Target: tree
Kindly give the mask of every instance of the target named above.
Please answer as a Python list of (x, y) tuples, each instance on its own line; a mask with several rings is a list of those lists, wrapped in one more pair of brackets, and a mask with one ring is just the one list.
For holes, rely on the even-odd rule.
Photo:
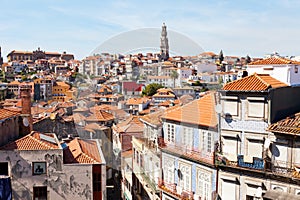
[(245, 64), (249, 64), (251, 61), (251, 59), (249, 55), (247, 55), (246, 58), (245, 62), (247, 63)]
[(178, 72), (176, 70), (172, 70), (172, 71), (170, 75), (170, 76), (173, 80), (173, 87), (175, 87), (175, 82), (176, 80), (179, 76)]
[(223, 62), (224, 58), (223, 51), (221, 50), (218, 57), (220, 64)]
[(146, 96), (150, 96), (154, 95), (157, 91), (159, 89), (164, 87), (160, 84), (156, 83), (152, 83), (148, 85), (147, 85), (143, 91), (142, 90), (142, 94)]

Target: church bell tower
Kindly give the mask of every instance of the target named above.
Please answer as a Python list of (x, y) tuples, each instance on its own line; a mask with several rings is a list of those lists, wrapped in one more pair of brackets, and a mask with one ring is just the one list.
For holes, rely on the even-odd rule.
[(169, 47), (167, 33), (167, 28), (164, 22), (163, 24), (161, 34), (160, 48), (161, 52), (160, 51), (161, 55), (161, 58), (160, 56), (161, 61), (163, 61), (168, 60), (169, 56)]

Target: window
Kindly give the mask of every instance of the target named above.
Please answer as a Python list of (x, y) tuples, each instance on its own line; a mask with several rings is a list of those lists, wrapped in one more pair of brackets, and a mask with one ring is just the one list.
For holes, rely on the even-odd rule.
[(238, 105), (238, 98), (236, 97), (225, 97), (227, 98), (223, 100), (223, 110), (225, 114), (227, 113), (233, 116), (238, 116), (238, 109), (239, 111), (238, 107), (239, 103)]
[(139, 164), (139, 160), (140, 156), (138, 151), (136, 151), (136, 160), (137, 164)]
[(175, 127), (174, 129), (175, 126), (171, 124), (168, 124), (167, 127), (167, 141), (170, 142), (174, 143), (175, 141)]
[(183, 129), (182, 140), (182, 144), (186, 146), (187, 147), (192, 148), (193, 146), (193, 130), (192, 128), (184, 127)]
[(208, 131), (203, 131), (202, 134), (202, 150), (206, 152), (210, 152), (208, 153), (212, 152), (212, 133)]
[(179, 170), (178, 174), (180, 185), (184, 190), (190, 191), (191, 183), (191, 166), (188, 165), (183, 163), (180, 163), (179, 166)]
[(263, 98), (250, 97), (246, 98), (248, 99), (248, 116), (250, 117), (263, 118), (264, 116), (265, 109), (263, 108), (265, 107), (264, 100)]
[(8, 162), (1, 162), (0, 165), (0, 175), (3, 175), (8, 176)]
[(174, 170), (175, 166), (174, 164), (174, 160), (170, 158), (166, 158), (165, 156), (164, 161), (164, 166), (166, 167), (162, 168), (165, 170), (164, 175), (164, 181), (168, 183), (174, 183)]
[(262, 158), (263, 148), (263, 140), (251, 138), (247, 138), (247, 155), (253, 157), (257, 157)]
[(144, 167), (144, 163), (143, 154), (140, 154), (140, 165), (143, 169)]
[(37, 175), (46, 174), (46, 162), (33, 162), (32, 173), (33, 175)]
[(33, 200), (47, 200), (47, 187), (42, 186), (40, 187), (33, 187)]
[(210, 195), (211, 193), (210, 189), (211, 185), (211, 174), (210, 172), (199, 169), (197, 171), (197, 192), (201, 197), (201, 199), (210, 199)]
[(295, 66), (294, 69), (294, 73), (298, 73), (298, 66)]

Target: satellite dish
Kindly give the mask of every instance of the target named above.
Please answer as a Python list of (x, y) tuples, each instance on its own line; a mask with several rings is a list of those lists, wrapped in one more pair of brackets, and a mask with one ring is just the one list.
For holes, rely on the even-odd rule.
[(29, 124), (28, 118), (23, 118), (23, 124), (26, 128), (27, 126), (28, 128)]
[(269, 138), (266, 138), (264, 142), (264, 148), (267, 149), (269, 148), (271, 142)]

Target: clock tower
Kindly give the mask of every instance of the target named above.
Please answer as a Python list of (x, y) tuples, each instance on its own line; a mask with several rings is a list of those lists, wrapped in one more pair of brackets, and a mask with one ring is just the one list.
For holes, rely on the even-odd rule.
[(162, 61), (168, 60), (169, 56), (169, 47), (167, 33), (167, 28), (164, 22), (163, 24), (161, 34), (160, 48), (161, 52), (160, 59)]

